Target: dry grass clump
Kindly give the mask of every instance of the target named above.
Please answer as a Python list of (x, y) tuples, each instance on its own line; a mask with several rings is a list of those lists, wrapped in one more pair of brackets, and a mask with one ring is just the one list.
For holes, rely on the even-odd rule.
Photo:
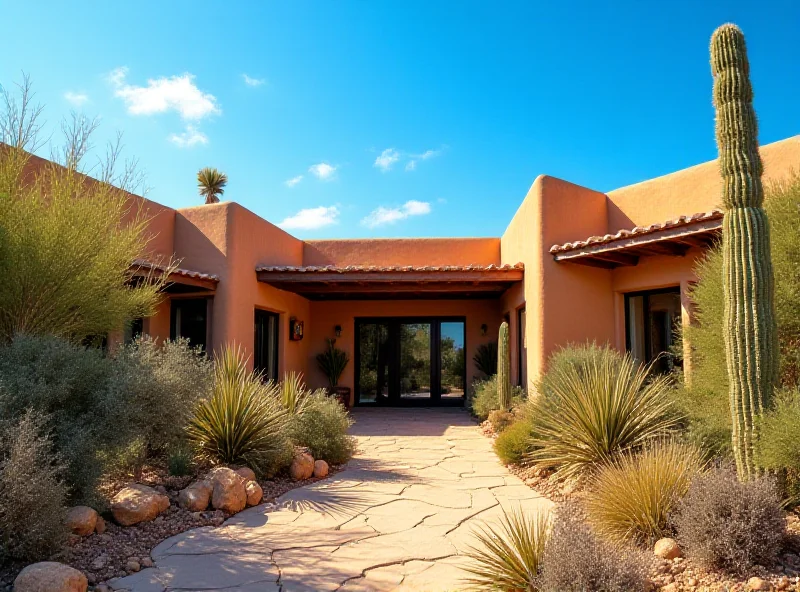
[(634, 542), (647, 545), (668, 534), (670, 514), (688, 489), (692, 480), (700, 471), (703, 464), (701, 452), (693, 446), (668, 440), (658, 442), (646, 447), (639, 453), (625, 453), (598, 471), (591, 483), (592, 494), (586, 501), (587, 514), (596, 531), (601, 535), (615, 542)]
[(559, 507), (542, 559), (541, 574), (536, 583), (540, 592), (640, 592), (648, 588), (649, 560), (643, 553), (632, 547), (617, 546), (598, 538), (585, 522), (577, 507), (572, 504), (566, 504)]
[(536, 592), (536, 582), (547, 541), (549, 525), (549, 516), (545, 513), (538, 513), (532, 516), (525, 515), (521, 509), (515, 509), (505, 513), (497, 526), (482, 526), (475, 536), (479, 545), (470, 548), (468, 555), (473, 561), (473, 565), (464, 568), (471, 576), (464, 581), (481, 590), (489, 589), (507, 591)]
[(770, 477), (740, 483), (733, 468), (725, 467), (712, 470), (695, 478), (679, 505), (675, 520), (678, 541), (690, 557), (709, 567), (719, 568), (734, 574), (742, 574), (755, 565), (770, 566), (774, 561), (785, 532), (785, 519), (781, 507), (775, 480)]

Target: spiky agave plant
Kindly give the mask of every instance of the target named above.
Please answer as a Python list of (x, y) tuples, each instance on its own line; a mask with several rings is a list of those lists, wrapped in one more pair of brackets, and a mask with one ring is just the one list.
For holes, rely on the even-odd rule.
[(199, 194), (205, 198), (205, 204), (212, 204), (220, 202), (219, 197), (224, 194), (224, 190), (228, 180), (227, 175), (215, 168), (209, 167), (205, 167), (199, 171), (197, 175), (198, 189)]
[(548, 513), (538, 512), (532, 516), (526, 514), (519, 508), (514, 508), (509, 512), (503, 511), (503, 516), (497, 526), (486, 525), (479, 527), (475, 535), (477, 546), (471, 546), (466, 553), (473, 563), (463, 568), (471, 575), (464, 581), (480, 590), (491, 590), (536, 592), (535, 583), (539, 570), (549, 532), (550, 518)]
[(723, 326), (729, 382), (729, 393), (732, 421), (732, 442), (739, 478), (745, 480), (758, 475), (753, 453), (756, 440), (758, 420), (770, 406), (778, 372), (777, 326), (774, 311), (774, 282), (770, 249), (769, 222), (763, 206), (762, 166), (757, 141), (757, 122), (752, 103), (753, 93), (749, 77), (749, 65), (744, 36), (740, 29), (732, 24), (724, 24), (715, 31), (711, 40), (711, 66), (714, 79), (713, 100), (716, 111), (716, 134), (723, 185), (724, 216), (722, 237), (724, 310)]
[(693, 446), (669, 439), (657, 441), (637, 453), (625, 452), (609, 464), (601, 467), (592, 479), (590, 487), (592, 494), (586, 499), (586, 510), (590, 521), (598, 533), (615, 542), (651, 543), (667, 534), (669, 516), (688, 489), (692, 480), (701, 470), (704, 464), (701, 452)]
[(650, 366), (642, 366), (628, 354), (621, 354), (607, 347), (590, 346), (562, 350), (572, 357), (568, 363), (552, 358), (549, 370), (537, 385), (542, 399), (537, 405), (530, 444), (532, 450), (526, 459), (541, 466), (555, 469), (557, 474), (566, 478), (576, 477), (612, 460), (621, 452), (640, 448), (654, 439), (665, 435), (679, 424), (679, 419), (669, 395), (670, 385), (668, 377), (651, 375)]
[(283, 406), (290, 415), (299, 415), (305, 410), (309, 397), (312, 393), (306, 386), (304, 382), (302, 373), (291, 372), (284, 375), (284, 379), (280, 384), (281, 401)]
[(258, 374), (249, 371), (240, 349), (227, 346), (215, 360), (213, 391), (210, 398), (199, 403), (187, 428), (188, 437), (202, 457), (214, 463), (243, 464), (252, 468), (257, 472), (264, 472), (286, 449), (288, 413), (281, 403), (279, 388), (273, 383), (264, 383)]

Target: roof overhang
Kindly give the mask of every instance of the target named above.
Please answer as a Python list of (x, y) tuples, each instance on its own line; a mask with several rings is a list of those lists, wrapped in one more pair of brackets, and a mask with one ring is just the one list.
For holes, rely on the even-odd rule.
[(561, 245), (555, 245), (549, 250), (557, 262), (569, 262), (590, 266), (611, 269), (623, 266), (634, 266), (638, 264), (641, 257), (661, 255), (674, 256), (684, 256), (693, 247), (706, 248), (719, 239), (721, 232), (723, 212), (716, 210), (711, 212), (684, 217), (646, 227), (637, 227), (631, 230), (622, 230), (613, 235), (607, 235)]
[(167, 293), (176, 294), (209, 291), (215, 291), (220, 278), (215, 275), (174, 267), (162, 265), (143, 260), (136, 260), (130, 267), (131, 280), (136, 281), (147, 281), (153, 278), (160, 278), (167, 274), (168, 282), (162, 291)]
[(510, 287), (524, 278), (524, 269), (522, 264), (499, 266), (385, 267), (350, 266), (346, 267), (294, 267), (260, 266), (256, 268), (257, 279), (274, 287), (301, 295), (311, 300), (388, 300), (411, 299), (485, 299), (498, 298)]

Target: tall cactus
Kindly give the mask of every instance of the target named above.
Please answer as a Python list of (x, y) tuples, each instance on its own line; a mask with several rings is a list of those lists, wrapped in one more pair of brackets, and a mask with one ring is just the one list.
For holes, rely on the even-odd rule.
[(711, 39), (711, 66), (714, 79), (713, 100), (716, 111), (716, 135), (723, 186), (724, 219), (723, 224), (723, 286), (725, 298), (723, 329), (726, 351), (732, 424), (732, 444), (740, 479), (745, 480), (759, 474), (753, 458), (754, 443), (757, 439), (757, 419), (770, 406), (777, 375), (778, 352), (776, 323), (774, 312), (774, 283), (770, 252), (769, 221), (763, 208), (762, 165), (757, 144), (757, 122), (752, 103), (753, 96), (744, 36), (737, 26), (725, 23), (715, 31)]
[(507, 322), (503, 322), (500, 327), (498, 342), (498, 351), (497, 386), (499, 403), (500, 409), (507, 411), (511, 409), (512, 403), (511, 373), (510, 366), (509, 335), (509, 327)]

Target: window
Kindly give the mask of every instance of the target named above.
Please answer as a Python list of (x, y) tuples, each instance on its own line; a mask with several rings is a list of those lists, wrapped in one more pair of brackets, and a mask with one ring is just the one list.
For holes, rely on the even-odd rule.
[(124, 332), (123, 341), (125, 344), (129, 344), (142, 335), (144, 331), (144, 318), (135, 318), (127, 324)]
[(672, 371), (677, 362), (672, 351), (675, 340), (675, 332), (681, 322), (681, 308), (680, 287), (626, 294), (625, 299), (626, 329), (626, 349), (638, 360), (645, 363), (654, 362), (656, 370), (662, 372)]
[(211, 305), (211, 300), (206, 298), (189, 298), (185, 299), (173, 299), (171, 303), (171, 323), (170, 338), (174, 340), (180, 338), (188, 339), (191, 346), (200, 347), (205, 351), (207, 347), (209, 310)]
[(524, 307), (518, 310), (518, 363), (519, 385), (527, 391), (527, 349), (526, 326), (526, 310)]
[(254, 348), (254, 369), (262, 374), (266, 380), (278, 380), (278, 356), (279, 334), (279, 314), (256, 309), (255, 313)]

